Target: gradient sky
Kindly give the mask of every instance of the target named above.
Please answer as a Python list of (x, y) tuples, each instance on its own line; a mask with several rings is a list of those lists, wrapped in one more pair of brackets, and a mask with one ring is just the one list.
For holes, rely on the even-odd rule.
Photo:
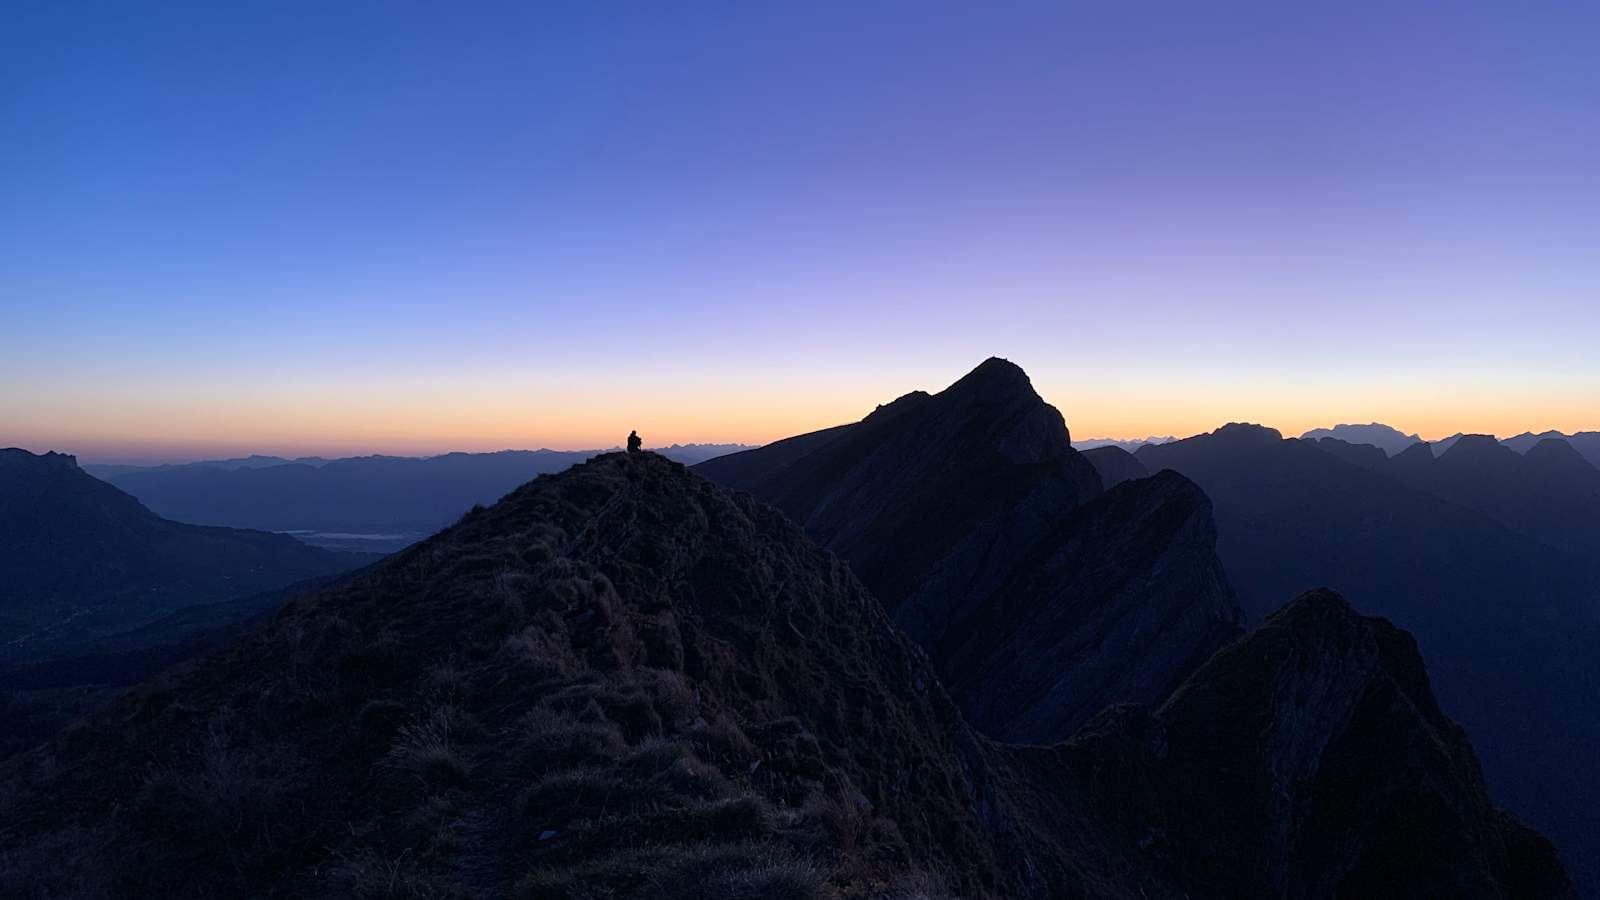
[(1196, 433), (1230, 420), (1261, 421), (1291, 433), (1336, 422), (1382, 420), (1425, 435), (1600, 427), (1600, 9), (1594, 4), (1216, 4), (659, 3), (371, 4), (310, 3), (80, 4), (7, 3), (0, 58), (0, 443), (76, 452), (87, 459), (175, 459), (242, 451), (342, 453), (613, 445), (634, 426), (650, 441), (760, 441), (853, 419), (910, 388), (939, 389), (991, 354), (1019, 361), (1079, 437)]

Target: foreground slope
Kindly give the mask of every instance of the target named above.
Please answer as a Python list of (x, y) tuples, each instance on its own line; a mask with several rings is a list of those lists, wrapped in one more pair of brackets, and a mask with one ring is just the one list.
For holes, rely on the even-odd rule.
[[(5, 845), (23, 848), (5, 890), (105, 887), (124, 896), (349, 896), (398, 879), (415, 895), (634, 896), (815, 896), (825, 883), (848, 894), (916, 877), (966, 896), (1051, 896), (1070, 889), (1072, 861), (1044, 846), (997, 795), (987, 747), (966, 728), (918, 649), (895, 630), (846, 568), (773, 510), (731, 495), (658, 456), (606, 456), (561, 476), (545, 478), (350, 582), (293, 603), (273, 624), (226, 651), (156, 681), (48, 749), (20, 758), (6, 774)], [(77, 854), (86, 865), (62, 869), (56, 861)]]
[[(1419, 868), (1402, 887), (1466, 897), (1560, 896), (1562, 877), (1544, 842), (1487, 806), (1462, 737), (1427, 703), (1421, 664), (1392, 665), (1347, 630), (1379, 631), (1332, 600), (1226, 649), (1152, 716), (1122, 707), (1073, 744), (1051, 748), (995, 746), (968, 729), (920, 650), (895, 628), (846, 567), (776, 511), (722, 489), (653, 454), (615, 454), (535, 482), (407, 552), (291, 605), (273, 622), (221, 652), (158, 678), (55, 742), (0, 766), (0, 895), (23, 897), (235, 897), (814, 898), (1275, 897), (1301, 877), (1308, 897), (1331, 897), (1388, 863), (1391, 835), (1379, 825), (1420, 796), (1439, 815), (1414, 819)], [(1304, 820), (1279, 801), (1277, 784), (1322, 785), (1335, 776), (1343, 808)], [(1343, 758), (1340, 743), (1406, 746), (1421, 734), (1447, 750)], [(1411, 703), (1368, 712), (1374, 689), (1401, 684)], [(1453, 872), (1461, 833), (1483, 843), (1471, 868)], [(1233, 817), (1228, 831), (1207, 835), (1206, 817)], [(1278, 861), (1329, 846), (1284, 869)]]
[(1106, 491), (1093, 464), (1073, 448), (1062, 414), (1041, 399), (1020, 367), (992, 358), (939, 394), (912, 393), (878, 409), (859, 423), (808, 434), (702, 464), (695, 470), (719, 482), (751, 492), (784, 510), (822, 544), (846, 558), (903, 629), (926, 648), (974, 723), (992, 735), (1011, 740), (1058, 741), (1111, 702), (1153, 702), (1237, 631), (1238, 612), (1215, 552), (1208, 499), (1181, 476), (1133, 480)]
[(0, 450), (0, 646), (0, 662), (40, 659), (93, 649), (96, 640), (115, 633), (145, 626), (183, 607), (212, 603), (281, 588), (292, 583), (349, 569), (368, 560), (313, 548), (284, 535), (234, 529), (186, 525), (160, 518), (130, 496), (80, 470), (72, 456), (53, 453), (37, 455), (18, 449)]

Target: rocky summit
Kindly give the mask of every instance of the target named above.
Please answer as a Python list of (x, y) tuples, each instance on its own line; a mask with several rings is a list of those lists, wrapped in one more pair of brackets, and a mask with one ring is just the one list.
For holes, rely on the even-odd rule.
[[(993, 736), (1013, 740), (1058, 741), (1110, 702), (1154, 702), (1238, 631), (1239, 612), (1216, 553), (1209, 500), (1181, 475), (1130, 481), (1107, 492), (1094, 464), (1072, 448), (1062, 414), (1039, 397), (1020, 367), (992, 358), (939, 394), (914, 393), (881, 407), (859, 423), (818, 432), (704, 463), (696, 471), (727, 485), (750, 491), (788, 513), (818, 541), (846, 558), (903, 629), (924, 646), (975, 724)], [(1130, 456), (1114, 482), (1145, 472)]]

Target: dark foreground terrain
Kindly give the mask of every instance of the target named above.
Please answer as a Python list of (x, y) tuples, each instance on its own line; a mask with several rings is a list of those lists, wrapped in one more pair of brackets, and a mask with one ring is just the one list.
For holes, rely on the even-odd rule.
[(1008, 747), (971, 729), (922, 650), (898, 630), (849, 568), (780, 513), (651, 454), (614, 454), (536, 481), (400, 555), (291, 603), (276, 619), (217, 652), (158, 677), (47, 745), (0, 766), (0, 895), (11, 897), (484, 897), (564, 898), (1059, 897), (1552, 897), (1566, 894), (1566, 879), (1547, 842), (1489, 803), (1467, 737), (1438, 709), (1413, 640), (1381, 620), (1359, 617), (1335, 594), (1308, 593), (1202, 664), (1159, 706), (1115, 706), (1060, 745)]

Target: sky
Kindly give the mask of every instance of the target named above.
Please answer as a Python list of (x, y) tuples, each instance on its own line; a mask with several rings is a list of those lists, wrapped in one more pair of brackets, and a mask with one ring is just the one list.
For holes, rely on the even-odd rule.
[(9, 2), (0, 38), (0, 444), (75, 452), (89, 461), (178, 460), (250, 451), (337, 454), (615, 445), (633, 427), (650, 443), (767, 440), (855, 419), (907, 390), (941, 388), (992, 354), (1018, 361), (1079, 437), (1201, 433), (1229, 421), (1259, 421), (1292, 434), (1337, 422), (1383, 421), (1424, 434), (1600, 429), (1600, 14), (1596, 4), (866, 3), (79, 3)]

